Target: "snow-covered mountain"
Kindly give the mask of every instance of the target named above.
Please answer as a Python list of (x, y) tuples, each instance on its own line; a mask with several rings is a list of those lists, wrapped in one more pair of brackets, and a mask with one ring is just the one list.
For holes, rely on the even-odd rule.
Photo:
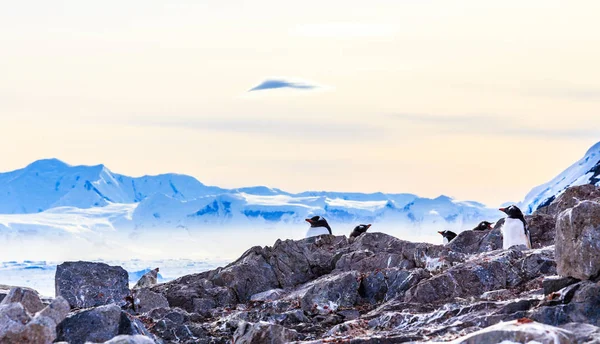
[[(497, 209), (490, 209), (479, 203), (455, 200), (445, 196), (429, 199), (410, 194), (354, 193), (311, 191), (294, 194), (264, 186), (228, 189), (204, 185), (194, 178), (186, 175), (168, 174), (136, 178), (114, 173), (104, 166), (71, 166), (59, 160), (49, 159), (35, 162), (22, 169), (0, 174), (0, 242), (4, 247), (3, 252), (12, 257), (22, 254), (30, 259), (43, 252), (41, 259), (48, 259), (50, 247), (56, 248), (56, 259), (64, 259), (65, 246), (76, 256), (107, 257), (125, 257), (138, 254), (148, 258), (151, 251), (163, 254), (169, 249), (176, 258), (227, 257), (241, 253), (232, 248), (231, 237), (239, 234), (241, 251), (250, 244), (259, 245), (269, 244), (279, 238), (301, 238), (308, 227), (303, 219), (316, 215), (326, 216), (335, 234), (348, 234), (358, 223), (372, 223), (375, 230), (397, 235), (406, 239), (438, 242), (437, 230), (448, 229), (459, 231), (472, 228), (475, 223), (484, 219), (494, 221), (501, 216)], [(228, 236), (222, 236), (222, 230), (227, 230)]]
[(541, 207), (548, 205), (559, 195), (570, 186), (574, 186), (588, 184), (600, 185), (600, 141), (588, 150), (582, 158), (550, 181), (534, 188), (527, 194), (523, 202), (521, 202), (521, 207), (525, 212), (530, 213)]
[(483, 218), (490, 218), (490, 209), (479, 203), (457, 201), (445, 196), (432, 199), (418, 197), (412, 194), (318, 192), (312, 191), (294, 194), (277, 189), (260, 186), (234, 189), (224, 189), (205, 185), (189, 175), (167, 174), (134, 178), (112, 172), (103, 165), (89, 166), (71, 166), (57, 159), (38, 160), (22, 169), (0, 174), (0, 214), (26, 214), (67, 211), (71, 208), (87, 209), (117, 204), (134, 205), (131, 220), (134, 228), (200, 227), (206, 224), (243, 224), (249, 222), (301, 223), (307, 216), (324, 215), (331, 221), (345, 223), (392, 221), (401, 224), (436, 224), (453, 227), (469, 225)]

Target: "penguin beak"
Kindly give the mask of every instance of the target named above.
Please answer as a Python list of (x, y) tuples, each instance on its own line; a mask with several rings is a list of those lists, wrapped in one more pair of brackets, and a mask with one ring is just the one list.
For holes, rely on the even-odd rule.
[(443, 231), (438, 231), (439, 234), (443, 235)]
[(305, 221), (311, 224), (313, 223), (311, 219), (305, 219)]
[(367, 227), (367, 229), (371, 227), (371, 224), (369, 224), (365, 227)]
[(489, 224), (487, 225), (488, 229), (493, 229), (493, 228), (492, 224)]
[(499, 208), (500, 211), (505, 212), (506, 212), (506, 208)]

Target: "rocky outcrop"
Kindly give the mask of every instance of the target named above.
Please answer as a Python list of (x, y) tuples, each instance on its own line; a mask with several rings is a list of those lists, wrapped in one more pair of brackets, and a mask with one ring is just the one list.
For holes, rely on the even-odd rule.
[(526, 317), (518, 320), (497, 324), (485, 329), (474, 333), (463, 338), (458, 339), (452, 342), (452, 344), (467, 344), (490, 343), (501, 343), (505, 342), (514, 343), (528, 343), (532, 342), (545, 343), (574, 343), (576, 336), (572, 333), (566, 330), (555, 327), (534, 322)]
[(153, 286), (157, 284), (159, 268), (154, 268), (156, 269), (151, 270), (143, 275), (138, 281), (132, 289), (148, 288)]
[(110, 266), (103, 263), (81, 262), (66, 262), (57, 266), (55, 281), (56, 296), (61, 296), (67, 300), (72, 308), (82, 308), (95, 307), (114, 303), (120, 305), (125, 305), (125, 299), (130, 293), (128, 285), (128, 272), (121, 267), (117, 266)]
[(276, 344), (290, 342), (295, 340), (299, 337), (295, 330), (290, 330), (282, 326), (263, 322), (251, 324), (246, 322), (240, 322), (233, 336), (233, 343), (240, 344)]
[[(20, 344), (25, 343), (48, 344), (53, 342), (56, 338), (56, 326), (67, 316), (69, 309), (69, 305), (63, 298), (59, 297), (32, 317), (28, 313), (28, 309), (17, 298), (13, 298), (13, 302), (6, 302), (7, 298), (5, 298), (0, 306), (0, 343), (7, 344)], [(31, 299), (35, 296), (29, 295), (24, 300), (31, 305)], [(11, 291), (18, 289), (21, 291), (12, 294), (17, 295), (22, 291), (28, 289), (18, 288), (13, 288)]]
[(14, 303), (20, 303), (29, 314), (34, 314), (43, 309), (44, 307), (39, 295), (35, 290), (29, 288), (13, 287), (3, 299), (0, 305)]
[[(51, 320), (33, 320), (44, 312), (48, 317), (53, 308), (48, 307), (34, 315), (33, 311), (39, 307), (34, 291), (18, 290), (7, 292), (0, 310), (0, 334), (18, 332), (30, 324), (44, 323), (45, 338), (51, 338), (49, 329), (57, 324), (57, 339), (75, 343), (92, 342), (125, 343), (173, 342), (182, 343), (329, 343), (333, 342), (380, 343), (451, 341), (455, 343), (506, 342), (533, 342), (598, 343), (600, 320), (600, 295), (598, 239), (600, 204), (592, 200), (570, 201), (568, 189), (551, 209), (566, 207), (556, 218), (550, 213), (539, 212), (527, 217), (535, 249), (520, 247), (502, 250), (501, 219), (491, 231), (464, 231), (447, 246), (408, 242), (380, 233), (366, 233), (350, 241), (346, 237), (328, 235), (298, 240), (277, 241), (273, 247), (252, 247), (234, 262), (222, 268), (182, 277), (171, 282), (154, 285), (152, 273), (130, 293), (123, 285), (126, 275), (114, 267), (84, 263), (68, 263), (57, 275), (57, 287), (74, 300), (71, 308), (92, 304), (91, 308), (72, 310), (66, 319), (59, 321), (70, 308), (64, 299), (62, 309)], [(99, 290), (107, 290), (112, 296), (93, 297)], [(76, 286), (82, 286), (82, 292), (76, 292)], [(126, 306), (121, 300), (126, 298), (130, 301)], [(105, 283), (104, 276), (113, 284)]]
[(86, 342), (102, 342), (107, 341), (119, 335), (140, 335), (149, 334), (142, 322), (138, 319), (128, 314), (115, 304), (111, 304), (89, 309), (79, 311), (69, 315), (65, 320), (60, 323), (57, 329), (58, 337), (58, 341), (66, 341), (72, 344), (82, 344)]
[(600, 187), (590, 184), (583, 185), (570, 187), (561, 194), (552, 202), (548, 205), (537, 209), (533, 214), (541, 214), (548, 215), (552, 217), (555, 217), (563, 211), (574, 207), (580, 202), (584, 200), (600, 200)]
[(190, 312), (201, 312), (206, 309), (217, 307), (230, 306), (249, 301), (253, 295), (273, 289), (290, 289), (333, 272), (337, 274), (346, 271), (371, 272), (377, 269), (399, 268), (403, 269), (424, 268), (429, 264), (440, 265), (445, 264), (439, 261), (441, 256), (445, 254), (446, 264), (462, 259), (451, 253), (449, 249), (439, 245), (407, 242), (381, 233), (367, 233), (370, 235), (362, 235), (351, 243), (343, 236), (319, 236), (296, 241), (292, 240), (277, 241), (273, 247), (254, 247), (243, 254), (241, 258), (225, 267), (199, 274), (186, 276), (170, 282), (156, 286), (151, 290), (165, 295), (171, 307), (180, 307)]
[(573, 207), (564, 211), (559, 214), (556, 227), (556, 256), (558, 275), (580, 279), (587, 279), (598, 277), (600, 273), (600, 202), (590, 201), (585, 200), (580, 202)]

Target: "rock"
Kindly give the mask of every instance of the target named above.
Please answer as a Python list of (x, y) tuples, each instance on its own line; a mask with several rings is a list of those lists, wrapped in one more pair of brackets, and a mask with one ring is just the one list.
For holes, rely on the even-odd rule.
[(569, 277), (552, 276), (548, 276), (543, 279), (544, 295), (548, 295), (554, 292), (556, 292), (566, 287), (575, 283), (579, 282), (579, 280)]
[(7, 336), (20, 332), (26, 323), (30, 321), (30, 317), (27, 313), (24, 307), (19, 303), (9, 303), (0, 305), (0, 344), (8, 341)]
[(161, 294), (154, 292), (147, 288), (143, 288), (141, 289), (137, 289), (132, 292), (135, 304), (135, 311), (138, 313), (146, 313), (156, 308), (160, 308), (169, 307), (169, 304), (166, 298)]
[(104, 342), (104, 344), (155, 344), (155, 342), (149, 338), (145, 336), (139, 335), (119, 335), (108, 341)]
[(138, 281), (132, 289), (148, 288), (153, 286), (157, 284), (159, 268), (154, 268), (156, 269), (151, 270), (142, 276)]
[(600, 200), (600, 188), (591, 184), (584, 184), (586, 185), (572, 186), (567, 189), (547, 206), (539, 208), (534, 212), (534, 215), (541, 214), (547, 215), (555, 217), (562, 212), (575, 206), (580, 202), (586, 200)]
[(575, 337), (573, 333), (556, 327), (534, 322), (525, 318), (524, 319), (516, 320), (508, 322), (500, 323), (490, 327), (458, 339), (451, 342), (454, 344), (467, 344), (512, 342), (523, 343), (535, 342), (544, 343), (553, 343), (557, 344), (564, 343), (575, 343)]
[(141, 322), (133, 317), (124, 312), (116, 304), (111, 304), (76, 312), (68, 317), (59, 324), (57, 328), (58, 340), (66, 341), (72, 344), (79, 344), (87, 341), (96, 342), (103, 342), (111, 339), (119, 335), (130, 335), (149, 334)]
[(0, 304), (17, 303), (21, 303), (25, 309), (29, 314), (34, 314), (43, 309), (44, 306), (38, 294), (35, 290), (28, 288), (17, 287), (13, 287), (2, 301)]
[(485, 252), (494, 251), (500, 249), (502, 249), (503, 245), (502, 233), (500, 228), (504, 222), (504, 218), (497, 221), (494, 227), (491, 231), (486, 231), (484, 236), (481, 240), (478, 252)]
[(95, 307), (112, 303), (123, 305), (125, 304), (125, 298), (129, 295), (128, 280), (128, 273), (122, 268), (118, 266), (112, 266), (102, 263), (83, 262), (66, 262), (57, 266), (55, 278), (55, 283), (56, 295), (64, 297), (69, 303), (72, 308), (82, 308)]
[(513, 294), (510, 290), (506, 289), (498, 289), (500, 290), (495, 290), (486, 292), (482, 294), (480, 298), (485, 300), (494, 301), (499, 301), (509, 299)]
[(582, 323), (569, 323), (561, 326), (559, 326), (563, 329), (571, 332), (575, 335), (577, 344), (600, 344), (600, 328), (596, 326), (591, 325)]
[(592, 201), (582, 201), (570, 209), (566, 210), (559, 214), (556, 227), (556, 255), (557, 271), (560, 276), (571, 277), (583, 280), (598, 276), (600, 273), (600, 203)]
[(6, 344), (17, 343), (25, 343), (48, 344), (52, 343), (56, 338), (56, 325), (65, 318), (70, 308), (67, 302), (63, 298), (59, 297), (48, 306), (38, 313), (33, 318), (29, 318), (25, 309), (22, 304), (18, 302), (8, 303), (4, 305), (0, 305), (0, 343)]
[(449, 243), (446, 246), (452, 250), (458, 252), (466, 254), (471, 254), (479, 252), (480, 245), (482, 240), (485, 236), (489, 234), (489, 231), (479, 231), (467, 230), (460, 233)]
[(12, 290), (12, 286), (9, 286), (0, 284), (0, 302), (2, 302), (2, 301), (10, 291), (11, 288)]
[(282, 289), (272, 289), (264, 292), (258, 293), (251, 296), (250, 301), (262, 301), (260, 302), (268, 301), (272, 301), (276, 300), (280, 298), (284, 295), (284, 290)]
[(556, 220), (554, 216), (547, 215), (541, 214), (534, 214), (536, 215), (526, 216), (525, 217), (530, 232), (532, 244), (534, 249), (549, 246), (554, 245), (555, 241), (556, 233)]
[(316, 312), (320, 314), (328, 314), (334, 312), (340, 307), (353, 307), (359, 298), (359, 292), (358, 294), (360, 274), (356, 272), (352, 271), (333, 275), (324, 276), (302, 286), (298, 292), (290, 294), (289, 298), (294, 298), (298, 296), (301, 298), (300, 303), (302, 309), (306, 312)]
[(298, 334), (296, 331), (288, 329), (279, 325), (262, 322), (256, 323), (240, 322), (233, 336), (233, 343), (240, 344), (275, 344), (284, 343), (296, 340), (298, 338)]

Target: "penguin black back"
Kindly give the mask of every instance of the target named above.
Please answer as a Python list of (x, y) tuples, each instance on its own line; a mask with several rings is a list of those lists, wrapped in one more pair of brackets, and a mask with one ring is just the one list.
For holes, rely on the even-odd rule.
[(367, 231), (371, 226), (371, 224), (366, 224), (368, 225), (363, 224), (359, 224), (361, 225), (356, 226), (352, 232), (351, 231), (350, 237), (357, 237), (362, 234), (367, 232)]

